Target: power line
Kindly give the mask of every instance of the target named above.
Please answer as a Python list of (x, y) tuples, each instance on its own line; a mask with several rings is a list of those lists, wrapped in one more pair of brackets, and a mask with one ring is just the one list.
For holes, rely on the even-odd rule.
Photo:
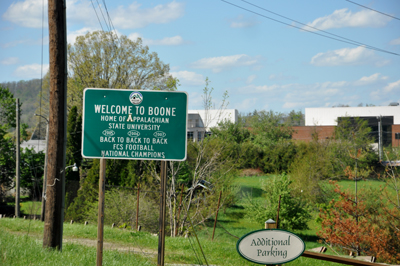
[(99, 23), (102, 30), (104, 31), (102, 24), (98, 15), (95, 7), (93, 3), (93, 0), (91, 0), (92, 6), (94, 10)]
[(328, 32), (309, 25), (290, 18), (279, 14), (275, 12), (269, 10), (259, 6), (251, 3), (245, 0), (241, 0), (241, 1), (258, 8), (273, 14), (280, 17), (284, 18), (291, 21), (302, 25), (327, 34), (343, 39), (348, 41), (353, 42), (359, 45), (367, 47), (374, 50), (379, 49), (379, 51), (384, 52), (386, 51), (363, 43), (362, 43), (343, 37), (339, 35)]
[[(336, 38), (332, 37), (316, 32), (302, 28), (299, 27), (273, 18), (267, 16), (259, 13), (240, 6), (232, 3), (225, 0), (221, 0), (221, 1), (231, 5), (249, 12), (257, 15), (271, 20), (285, 25), (305, 31), (327, 38), (341, 42), (349, 44), (356, 46), (360, 46), (359, 45), (356, 41), (346, 41), (344, 37), (340, 37), (341, 39)], [(363, 45), (365, 48), (390, 54), (400, 56), (400, 54), (389, 51), (372, 46), (367, 45)]]
[(398, 18), (394, 16), (392, 16), (386, 13), (381, 12), (376, 10), (363, 5), (357, 3), (349, 0), (344, 0), (346, 1), (362, 7), (373, 11), (381, 14), (395, 19), (400, 20), (400, 18)]
[(98, 7), (100, 11), (104, 21), (107, 27), (107, 30), (110, 31), (111, 31), (111, 27), (110, 26), (107, 22), (106, 18), (104, 16), (102, 9), (98, 0), (96, 0), (96, 1), (98, 5)]

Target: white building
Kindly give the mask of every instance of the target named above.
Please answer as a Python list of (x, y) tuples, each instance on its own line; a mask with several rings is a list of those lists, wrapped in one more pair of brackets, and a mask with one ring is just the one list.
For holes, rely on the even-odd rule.
[[(328, 132), (330, 127), (334, 127), (337, 126), (341, 119), (345, 117), (358, 118), (365, 119), (368, 123), (368, 125), (371, 129), (371, 133), (377, 144), (380, 138), (382, 146), (390, 145), (400, 147), (400, 106), (396, 103), (387, 106), (359, 107), (342, 107), (320, 108), (305, 108), (305, 127), (312, 127)], [(304, 138), (305, 134), (298, 136)], [(331, 129), (330, 132), (334, 132)]]
[(210, 128), (217, 127), (219, 122), (229, 121), (233, 123), (238, 123), (238, 110), (234, 109), (226, 109), (224, 110), (188, 110), (188, 116), (187, 135), (188, 139), (193, 139), (193, 141), (198, 141), (204, 138), (205, 134), (210, 134)]
[(392, 124), (399, 125), (400, 123), (400, 106), (375, 106), (371, 107), (351, 107), (317, 108), (305, 108), (305, 126), (337, 126), (338, 118), (343, 117), (373, 117), (375, 118), (380, 116), (385, 117), (393, 117), (393, 121)]

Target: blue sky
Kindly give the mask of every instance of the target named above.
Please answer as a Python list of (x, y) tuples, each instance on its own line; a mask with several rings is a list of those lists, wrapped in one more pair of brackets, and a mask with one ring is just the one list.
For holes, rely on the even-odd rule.
[[(67, 20), (68, 42), (73, 43), (77, 35), (107, 27), (100, 12), (105, 13), (105, 5), (118, 34), (123, 34), (133, 39), (141, 37), (151, 50), (157, 52), (162, 61), (170, 65), (170, 73), (180, 79), (180, 89), (189, 93), (189, 109), (202, 109), (202, 93), (206, 76), (211, 81), (210, 86), (214, 88), (213, 98), (217, 107), (225, 90), (229, 93), (229, 108), (234, 108), (243, 113), (258, 110), (272, 110), (277, 112), (302, 111), (308, 107), (329, 107), (340, 104), (355, 106), (361, 103), (384, 106), (392, 102), (400, 102), (400, 56), (365, 48), (365, 45), (400, 55), (400, 0), (325, 0), (285, 0), (275, 1), (269, 0), (183, 1), (67, 0)], [(41, 77), (41, 54), (43, 41), (43, 75), (48, 69), (48, 39), (47, 0), (0, 0), (1, 17), (0, 64), (0, 82), (24, 80)], [(333, 38), (343, 37), (360, 44), (355, 45), (330, 39), (302, 30), (302, 28), (320, 34), (327, 34), (314, 28), (334, 34)], [(360, 6), (353, 2), (390, 15), (388, 16)], [(42, 16), (44, 2), (44, 27), (42, 40)], [(307, 27), (292, 20), (312, 26)], [(282, 24), (266, 17), (286, 23)], [(244, 10), (229, 3), (248, 9)], [(275, 14), (292, 19), (288, 20)]]

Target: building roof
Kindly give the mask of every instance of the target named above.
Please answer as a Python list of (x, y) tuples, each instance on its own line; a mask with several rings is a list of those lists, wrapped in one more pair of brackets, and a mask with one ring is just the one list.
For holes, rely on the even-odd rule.
[(337, 121), (339, 117), (368, 117), (389, 116), (393, 116), (393, 124), (400, 124), (400, 106), (375, 106), (373, 107), (348, 107), (314, 108), (305, 108), (305, 125), (308, 126), (337, 126)]

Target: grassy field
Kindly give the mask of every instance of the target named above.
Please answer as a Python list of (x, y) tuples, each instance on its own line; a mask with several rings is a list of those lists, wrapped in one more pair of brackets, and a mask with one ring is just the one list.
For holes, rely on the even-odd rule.
[[(43, 223), (39, 221), (7, 218), (0, 220), (0, 265), (94, 265), (96, 260), (97, 225), (64, 224), (63, 252), (44, 250), (42, 247)], [(238, 177), (235, 182), (239, 187), (238, 200), (235, 206), (219, 212), (218, 223), (215, 235), (214, 241), (211, 241), (213, 221), (209, 221), (204, 225), (197, 226), (196, 231), (205, 254), (208, 264), (217, 265), (255, 265), (239, 256), (236, 250), (237, 238), (255, 230), (261, 229), (263, 225), (258, 224), (248, 219), (244, 208), (245, 200), (242, 196), (246, 192), (254, 198), (262, 200), (261, 184), (271, 176), (262, 176), (260, 177)], [(114, 228), (106, 225), (104, 233), (104, 265), (157, 265), (157, 255), (158, 237), (146, 232), (136, 232)], [(189, 238), (166, 238), (166, 255), (165, 260), (166, 264), (206, 264), (195, 238), (192, 234)], [(315, 233), (319, 230), (319, 224), (312, 219), (309, 224), (310, 230), (295, 232), (306, 242), (306, 249), (321, 246)], [(296, 260), (284, 265), (298, 265), (302, 266), (315, 265), (340, 265), (338, 264), (301, 257)], [(32, 210), (40, 214), (40, 202), (22, 202), (22, 210), (28, 214)], [(379, 188), (380, 183), (375, 181), (359, 182), (360, 186)], [(343, 181), (339, 184), (352, 189), (355, 182), (349, 181)], [(334, 254), (330, 249), (326, 254)]]

